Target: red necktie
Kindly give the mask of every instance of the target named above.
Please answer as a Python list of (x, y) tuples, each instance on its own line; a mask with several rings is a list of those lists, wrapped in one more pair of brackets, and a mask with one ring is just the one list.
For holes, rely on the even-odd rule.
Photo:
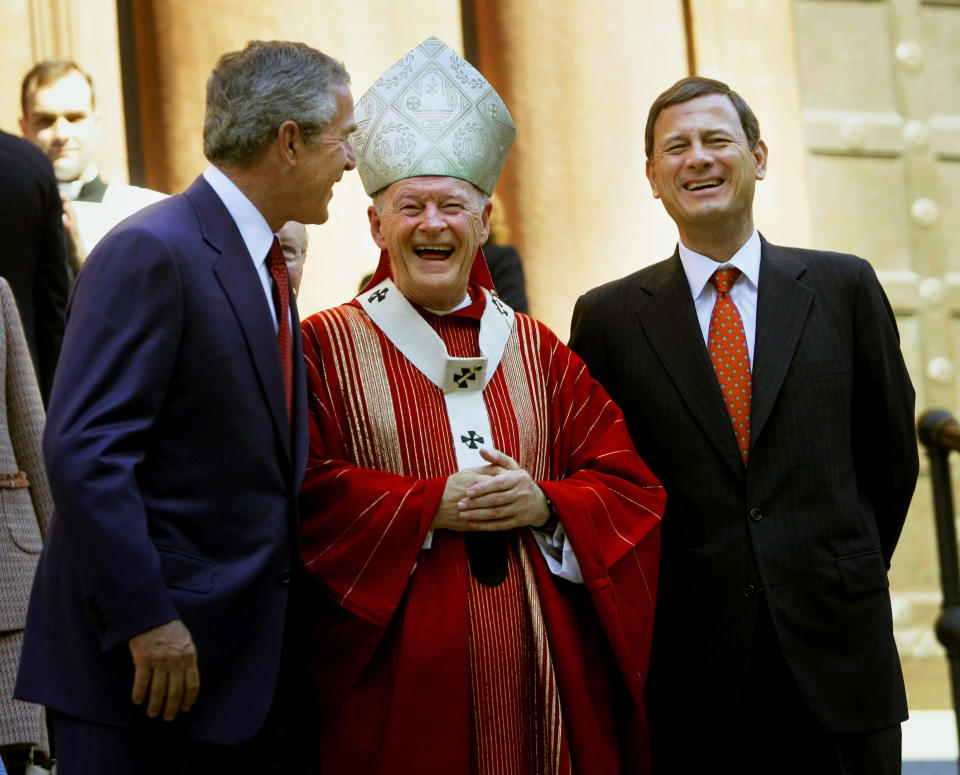
[(739, 269), (728, 267), (716, 271), (708, 281), (717, 289), (716, 301), (711, 315), (708, 338), (708, 346), (711, 362), (715, 370), (737, 440), (743, 462), (747, 463), (750, 437), (751, 385), (750, 362), (744, 329), (739, 312), (729, 295), (729, 291), (741, 273)]
[(278, 239), (274, 237), (267, 259), (268, 268), (273, 281), (273, 298), (278, 320), (278, 344), (284, 380), (287, 415), (290, 423), (292, 416), (293, 369), (293, 350), (289, 318), (289, 280), (285, 260)]

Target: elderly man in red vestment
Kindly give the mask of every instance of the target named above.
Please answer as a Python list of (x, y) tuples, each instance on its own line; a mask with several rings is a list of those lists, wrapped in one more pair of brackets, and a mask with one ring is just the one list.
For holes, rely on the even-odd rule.
[(310, 454), (304, 486), (304, 562), (315, 584), (313, 681), (320, 708), (318, 754), (322, 773), (418, 773), (450, 775), (606, 775), (647, 771), (646, 731), (642, 700), (655, 600), (663, 490), (634, 450), (619, 410), (574, 354), (546, 326), (512, 310), (496, 297), (480, 249), (489, 229), (490, 198), (515, 132), (509, 111), (487, 81), (451, 49), (432, 37), (401, 59), (357, 103), (356, 165), (373, 203), (368, 212), (374, 240), (383, 253), (377, 273), (356, 300), (303, 321), (310, 401)]

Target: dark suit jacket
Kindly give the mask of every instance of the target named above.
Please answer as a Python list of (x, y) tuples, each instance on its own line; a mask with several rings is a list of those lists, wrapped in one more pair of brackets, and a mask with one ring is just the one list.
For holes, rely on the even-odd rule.
[(42, 151), (24, 139), (0, 132), (0, 233), (4, 242), (0, 255), (0, 275), (6, 278), (13, 291), (44, 400), (48, 398), (63, 336), (65, 309), (68, 291), (68, 273), (62, 221), (63, 210), (51, 164)]
[(492, 242), (488, 242), (481, 248), (498, 296), (515, 311), (529, 314), (529, 308), (525, 288), (525, 280), (520, 256), (515, 247), (508, 245), (501, 245)]
[(95, 248), (78, 278), (70, 304), (62, 357), (52, 396), (43, 447), (56, 509), (40, 561), (28, 617), (17, 695), (84, 719), (125, 726), (146, 723), (145, 711), (130, 702), (133, 672), (127, 641), (133, 635), (179, 616), (191, 631), (198, 651), (201, 688), (195, 707), (175, 722), (185, 736), (226, 745), (247, 739), (261, 727), (273, 698), (291, 589), (298, 581), (299, 555), (296, 497), (304, 470), (307, 445), (304, 371), (300, 338), (295, 336), (294, 419), (290, 433), (275, 329), (261, 283), (236, 226), (218, 196), (201, 177), (186, 192), (146, 208), (124, 222)]
[(688, 728), (736, 713), (752, 643), (757, 589), (764, 589), (774, 628), (799, 691), (821, 723), (840, 733), (894, 725), (906, 716), (904, 688), (892, 630), (887, 571), (917, 479), (918, 459), (914, 431), (914, 392), (903, 362), (893, 315), (870, 264), (855, 256), (779, 247), (762, 241), (755, 348), (749, 466), (744, 469), (704, 342), (679, 255), (586, 293), (577, 303), (573, 317), (571, 345), (623, 410), (637, 449), (667, 490), (668, 502), (663, 521), (661, 574), (647, 695), (651, 725), (677, 722)]

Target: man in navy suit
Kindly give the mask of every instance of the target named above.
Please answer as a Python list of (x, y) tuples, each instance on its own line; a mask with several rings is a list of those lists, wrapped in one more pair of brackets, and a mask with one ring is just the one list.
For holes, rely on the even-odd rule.
[(686, 78), (655, 100), (646, 127), (647, 177), (680, 232), (675, 256), (584, 294), (574, 310), (571, 345), (622, 408), (637, 449), (666, 488), (659, 595), (646, 693), (655, 771), (893, 775), (900, 772), (900, 722), (907, 716), (903, 681), (893, 636), (887, 574), (916, 481), (918, 460), (913, 428), (914, 392), (902, 359), (894, 317), (871, 265), (856, 256), (773, 246), (756, 233), (752, 215), (754, 186), (766, 173), (767, 153), (754, 112), (727, 85), (706, 78)]
[(53, 709), (60, 774), (121, 773), (273, 773), (293, 765), (289, 757), (307, 746), (290, 733), (304, 684), (296, 603), (300, 581), (297, 498), (307, 452), (305, 387), (297, 310), (274, 233), (287, 221), (324, 223), (333, 186), (356, 161), (348, 137), (355, 127), (348, 75), (341, 64), (302, 43), (252, 42), (242, 51), (223, 55), (208, 81), (203, 150), (211, 164), (189, 189), (133, 215), (97, 246), (77, 279), (43, 444), (56, 508), (32, 593), (17, 695)]

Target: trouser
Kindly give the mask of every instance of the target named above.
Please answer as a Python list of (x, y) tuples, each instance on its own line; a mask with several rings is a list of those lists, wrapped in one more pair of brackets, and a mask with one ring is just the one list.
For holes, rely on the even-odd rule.
[[(186, 739), (179, 728), (158, 718), (132, 728), (105, 725), (51, 710), (57, 742), (57, 774), (62, 775), (212, 775), (222, 773), (233, 775), (297, 775), (308, 771), (307, 760), (313, 744), (313, 705), (305, 665), (304, 645), (299, 630), (289, 624), (301, 619), (289, 610), (276, 688), (270, 709), (262, 729), (250, 740), (237, 745), (219, 745)], [(145, 718), (145, 706), (140, 706)]]
[(695, 696), (683, 697), (681, 692), (671, 698), (671, 708), (650, 706), (653, 768), (654, 775), (681, 775), (685, 773), (735, 772), (739, 775), (901, 775), (901, 729), (899, 724), (886, 728), (842, 735), (824, 729), (806, 705), (785, 662), (770, 616), (764, 594), (758, 596), (754, 639), (741, 703), (724, 715), (704, 716), (697, 708)]

